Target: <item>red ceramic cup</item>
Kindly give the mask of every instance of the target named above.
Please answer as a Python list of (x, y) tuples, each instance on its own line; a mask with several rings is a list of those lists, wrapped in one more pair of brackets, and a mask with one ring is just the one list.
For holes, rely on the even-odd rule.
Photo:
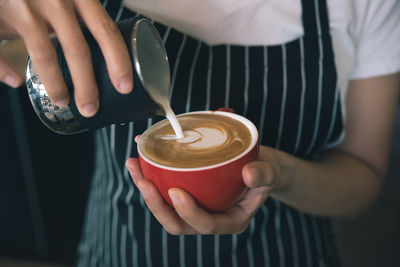
[[(144, 156), (140, 149), (140, 138), (138, 144), (139, 163), (144, 176), (155, 184), (162, 196), (171, 206), (173, 206), (168, 194), (169, 188), (179, 188), (183, 189), (193, 197), (201, 207), (211, 212), (222, 212), (232, 207), (243, 195), (247, 188), (244, 183), (242, 177), (242, 168), (246, 163), (256, 160), (259, 152), (258, 131), (252, 122), (241, 116), (233, 113), (218, 111), (200, 111), (189, 113), (193, 114), (203, 113), (208, 114), (214, 114), (222, 116), (228, 116), (245, 124), (250, 131), (252, 140), (248, 148), (241, 154), (227, 161), (214, 165), (195, 168), (178, 168), (161, 165)], [(146, 136), (148, 130), (141, 135)]]

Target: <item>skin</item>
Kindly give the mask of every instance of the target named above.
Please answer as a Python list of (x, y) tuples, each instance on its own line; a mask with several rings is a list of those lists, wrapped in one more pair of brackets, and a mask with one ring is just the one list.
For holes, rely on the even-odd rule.
[(391, 138), (400, 84), (400, 74), (394, 74), (379, 77), (350, 81), (346, 101), (346, 135), (344, 141), (333, 149), (324, 152), (318, 160), (312, 161), (304, 160), (270, 147), (261, 146), (259, 159), (244, 166), (242, 170), (242, 178), (249, 189), (240, 201), (232, 208), (222, 213), (209, 213), (199, 207), (194, 199), (186, 192), (181, 189), (173, 188), (169, 190), (169, 194), (174, 204), (174, 209), (169, 206), (162, 198), (154, 184), (143, 176), (137, 159), (133, 158), (129, 159), (126, 164), (134, 182), (141, 192), (148, 207), (167, 232), (174, 235), (197, 234), (224, 234), (241, 233), (245, 230), (253, 216), (268, 197), (272, 197), (302, 211), (315, 215), (334, 217), (349, 217), (354, 216), (365, 210), (378, 197), (385, 179)]
[[(93, 116), (99, 108), (98, 91), (95, 79), (89, 48), (85, 40), (80, 27), (81, 22), (88, 28), (98, 43), (106, 60), (108, 72), (112, 82), (117, 91), (123, 94), (129, 93), (133, 88), (132, 68), (127, 48), (117, 27), (98, 0), (0, 0), (0, 41), (20, 36), (23, 40), (27, 50), (51, 100), (61, 107), (69, 104), (70, 97), (59, 68), (55, 50), (49, 38), (49, 33), (54, 32), (63, 48), (68, 65), (70, 69), (75, 90), (75, 99), (79, 110), (82, 115), (88, 117)], [(18, 87), (23, 81), (20, 75), (4, 57), (0, 55), (0, 80), (12, 87)]]

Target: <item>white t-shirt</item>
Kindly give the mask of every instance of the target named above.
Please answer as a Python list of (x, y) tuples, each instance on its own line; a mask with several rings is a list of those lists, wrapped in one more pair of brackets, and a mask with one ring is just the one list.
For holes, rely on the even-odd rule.
[[(301, 0), (166, 0), (126, 0), (124, 5), (135, 11), (201, 40), (209, 44), (270, 45), (281, 44), (298, 38), (303, 35), (303, 29), (301, 17)], [(327, 0), (329, 19), (340, 88), (345, 96), (348, 80), (359, 79), (393, 73), (400, 71), (400, 0)]]

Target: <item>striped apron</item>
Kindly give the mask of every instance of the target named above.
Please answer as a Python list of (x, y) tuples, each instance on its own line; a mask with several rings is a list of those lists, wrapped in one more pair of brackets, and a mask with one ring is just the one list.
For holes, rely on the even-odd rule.
[[(177, 114), (190, 111), (216, 109), (220, 107), (229, 107), (252, 121), (259, 130), (261, 144), (273, 147), (302, 158), (311, 159), (318, 156), (319, 152), (340, 142), (343, 136), (342, 111), (333, 51), (326, 0), (302, 0), (302, 19), (304, 34), (301, 38), (284, 44), (271, 46), (249, 46), (225, 45), (211, 46), (166, 26), (155, 23), (163, 39), (170, 62), (172, 77), (171, 100), (172, 108)], [(241, 234), (223, 235), (172, 236), (165, 231), (147, 208), (139, 191), (134, 185), (124, 164), (127, 158), (136, 156), (136, 145), (132, 139), (160, 119), (149, 119), (125, 125), (114, 125), (97, 131), (96, 139), (95, 171), (91, 186), (81, 243), (78, 250), (78, 266), (172, 266), (217, 266), (281, 266), (339, 266), (338, 257), (333, 240), (329, 219), (308, 215), (271, 198), (264, 203), (251, 221), (245, 232)], [(120, 1), (104, 3), (113, 18), (117, 20), (136, 15), (120, 6)]]

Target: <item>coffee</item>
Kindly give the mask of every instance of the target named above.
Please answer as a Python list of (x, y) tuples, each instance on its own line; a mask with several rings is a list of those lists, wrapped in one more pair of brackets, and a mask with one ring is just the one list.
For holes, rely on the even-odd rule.
[(243, 123), (228, 116), (216, 114), (190, 114), (178, 116), (179, 122), (183, 130), (184, 138), (176, 138), (174, 131), (170, 124), (167, 120), (159, 123), (148, 130), (142, 137), (139, 144), (139, 148), (143, 155), (149, 159), (159, 164), (166, 166), (180, 168), (194, 168), (214, 165), (231, 159), (239, 155), (247, 149), (252, 141), (252, 136), (247, 126)]

